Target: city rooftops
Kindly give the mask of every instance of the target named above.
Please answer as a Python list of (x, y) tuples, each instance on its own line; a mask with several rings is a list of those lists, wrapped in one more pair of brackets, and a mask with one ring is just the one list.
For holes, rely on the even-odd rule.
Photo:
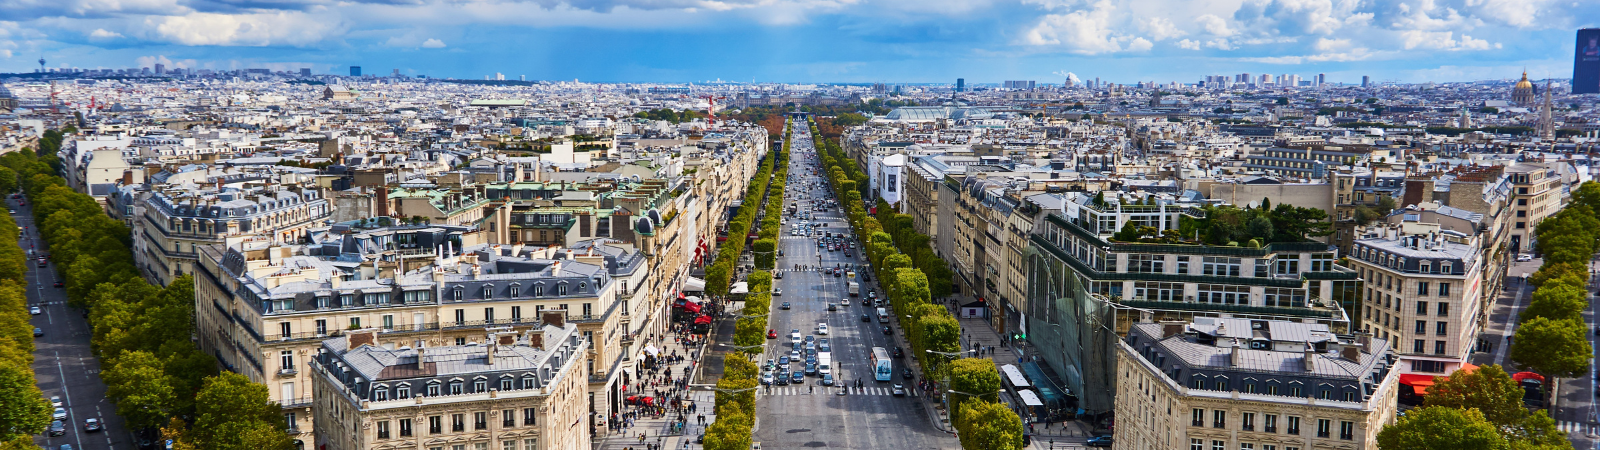
[(1181, 384), (1208, 389), (1219, 386), (1209, 381), (1222, 382), (1222, 390), (1240, 389), (1230, 381), (1246, 382), (1252, 380), (1289, 385), (1298, 384), (1306, 388), (1302, 396), (1313, 395), (1319, 385), (1327, 385), (1331, 391), (1353, 390), (1364, 395), (1362, 384), (1377, 384), (1385, 377), (1390, 366), (1390, 349), (1388, 341), (1367, 336), (1339, 336), (1330, 331), (1327, 325), (1275, 320), (1196, 317), (1192, 323), (1137, 323), (1132, 326), (1125, 342), (1149, 362)]

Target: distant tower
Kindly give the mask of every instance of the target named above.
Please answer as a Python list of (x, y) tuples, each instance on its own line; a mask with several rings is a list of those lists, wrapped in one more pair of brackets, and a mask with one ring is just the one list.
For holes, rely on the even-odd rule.
[(350, 76), (354, 77), (358, 77), (362, 75), (361, 66), (350, 66), (349, 69)]
[(1362, 76), (1362, 87), (1370, 87), (1370, 77), (1366, 75)]
[(1469, 113), (1465, 107), (1460, 110), (1460, 115), (1457, 124), (1458, 128), (1472, 128), (1472, 122)]
[(964, 78), (958, 78), (956, 81), (956, 92), (963, 92), (965, 89), (965, 85)]
[(1541, 138), (1552, 141), (1555, 137), (1555, 130), (1552, 116), (1553, 114), (1553, 106), (1550, 80), (1547, 78), (1544, 93), (1544, 99), (1540, 114), (1540, 130)]
[(46, 61), (42, 56), (38, 61), (41, 67), (40, 72), (42, 73), (46, 71), (45, 69)]
[(1512, 102), (1519, 106), (1529, 107), (1534, 106), (1536, 101), (1535, 92), (1535, 87), (1527, 77), (1526, 71), (1524, 71), (1521, 80), (1515, 84), (1512, 93)]

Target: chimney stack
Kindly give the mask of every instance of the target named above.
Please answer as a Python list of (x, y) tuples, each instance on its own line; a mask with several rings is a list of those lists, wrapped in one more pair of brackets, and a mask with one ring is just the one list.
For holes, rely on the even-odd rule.
[(559, 328), (563, 328), (565, 324), (564, 322), (566, 314), (566, 310), (547, 310), (542, 314), (541, 319), (545, 325), (553, 326)]
[(425, 349), (420, 342), (419, 342), (417, 347), (415, 349), (417, 357), (417, 364), (416, 368), (419, 370), (425, 370), (425, 364), (424, 359), (425, 353)]
[(1236, 367), (1239, 366), (1241, 358), (1241, 350), (1240, 346), (1236, 341), (1230, 346), (1229, 359), (1230, 366)]
[(1182, 333), (1183, 331), (1184, 325), (1180, 323), (1163, 323), (1163, 333), (1162, 338), (1165, 339)]
[(1310, 342), (1307, 342), (1304, 352), (1303, 364), (1305, 371), (1310, 372), (1315, 369), (1315, 359), (1316, 355), (1315, 348)]
[(1346, 346), (1341, 349), (1341, 357), (1349, 361), (1359, 363), (1360, 361), (1361, 348), (1357, 346), (1352, 345), (1350, 346)]
[(495, 361), (495, 354), (498, 346), (497, 337), (495, 334), (490, 334), (485, 342), (487, 350), (486, 355), (486, 365), (493, 366)]

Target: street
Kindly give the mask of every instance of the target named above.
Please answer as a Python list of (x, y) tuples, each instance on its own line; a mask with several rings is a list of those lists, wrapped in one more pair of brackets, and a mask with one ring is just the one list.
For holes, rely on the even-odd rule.
[[(790, 179), (784, 201), (799, 204), (798, 211), (811, 214), (810, 221), (787, 216), (779, 237), (781, 256), (777, 259), (774, 284), (783, 293), (774, 297), (769, 325), (780, 337), (769, 341), (760, 363), (788, 353), (790, 330), (830, 341), (834, 375), (839, 384), (848, 388), (823, 386), (818, 376), (805, 376), (805, 383), (760, 388), (755, 439), (765, 448), (952, 449), (960, 447), (952, 435), (937, 429), (914, 379), (904, 379), (900, 373), (912, 358), (893, 358), (893, 380), (876, 382), (869, 363), (873, 346), (892, 351), (897, 347), (894, 337), (900, 333), (897, 319), (891, 323), (893, 335), (885, 335), (867, 296), (869, 289), (883, 294), (877, 283), (828, 274), (819, 270), (868, 264), (837, 204), (825, 212), (811, 211), (812, 207), (833, 198), (820, 173), (815, 147), (804, 121), (797, 121), (790, 158)], [(831, 251), (817, 247), (817, 236), (823, 233), (845, 233), (856, 248)], [(795, 236), (790, 232), (803, 221), (816, 224), (813, 235)], [(892, 396), (892, 386), (897, 383), (906, 386), (907, 396)], [(847, 284), (860, 281), (860, 296), (848, 295)], [(825, 322), (831, 331), (826, 335), (817, 334), (818, 325)], [(803, 370), (803, 363), (790, 363), (791, 370)], [(787, 301), (791, 308), (786, 310), (781, 305)], [(830, 303), (838, 310), (827, 311)], [(849, 305), (838, 304), (848, 298)]]
[[(131, 449), (135, 446), (120, 417), (115, 414), (115, 406), (106, 399), (106, 388), (99, 376), (100, 366), (90, 350), (91, 332), (81, 309), (68, 306), (64, 290), (53, 287), (58, 278), (54, 261), (42, 268), (37, 266), (36, 259), (28, 263), (28, 305), (42, 308), (42, 314), (32, 316), (32, 325), (43, 330), (43, 336), (36, 337), (33, 367), (38, 385), (46, 397), (60, 395), (68, 414), (64, 436), (50, 437), (47, 432), (34, 438), (34, 443), (53, 450), (64, 444), (71, 444), (73, 449)], [(18, 226), (24, 228), (20, 244), (25, 252), (32, 248), (35, 258), (46, 250), (34, 224), (31, 206), (19, 206), (17, 199), (7, 199), (8, 206), (18, 212), (12, 215)], [(87, 432), (83, 430), (84, 420), (96, 417), (105, 423), (105, 431)]]

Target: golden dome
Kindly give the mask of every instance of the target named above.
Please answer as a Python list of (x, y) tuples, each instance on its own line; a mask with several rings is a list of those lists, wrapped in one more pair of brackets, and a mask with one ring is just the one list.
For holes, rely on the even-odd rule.
[(1530, 80), (1528, 80), (1526, 72), (1523, 72), (1521, 80), (1515, 84), (1514, 89), (1533, 89), (1534, 87)]

